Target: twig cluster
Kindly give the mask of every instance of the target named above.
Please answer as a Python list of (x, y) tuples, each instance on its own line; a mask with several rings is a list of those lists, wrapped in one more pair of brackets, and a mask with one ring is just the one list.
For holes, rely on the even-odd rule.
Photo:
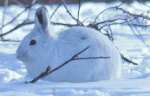
[[(13, 18), (11, 20), (4, 24), (4, 22), (5, 18), (2, 18), (2, 22), (3, 20), (2, 24), (3, 23), (1, 27), (0, 26), (0, 30), (2, 30), (7, 26), (13, 23), (14, 22), (23, 14), (28, 10), (32, 10), (31, 9), (34, 5), (38, 3), (38, 1), (41, 1), (39, 0), (33, 0), (32, 3), (25, 7), (24, 10), (23, 10), (19, 13)], [(4, 39), (4, 37), (5, 36), (9, 34), (22, 27), (29, 24), (32, 24), (32, 22), (30, 22), (27, 20), (25, 20), (25, 21), (17, 25), (13, 28), (6, 32), (1, 32), (0, 37), (1, 38), (3, 38), (3, 39), (0, 40), (5, 41), (11, 41), (11, 42), (15, 41), (16, 42), (17, 41), (18, 43), (18, 40), (14, 40)], [(5, 16), (5, 12), (8, 6), (9, 0), (6, 0), (5, 5), (4, 3), (5, 6), (3, 14), (3, 16)], [(18, 3), (17, 4), (21, 5), (22, 7), (22, 3), (17, 0), (15, 0), (13, 1)]]

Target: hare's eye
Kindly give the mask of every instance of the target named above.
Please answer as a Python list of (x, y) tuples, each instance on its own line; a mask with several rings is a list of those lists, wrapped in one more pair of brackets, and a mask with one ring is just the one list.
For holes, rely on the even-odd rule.
[(36, 44), (36, 40), (31, 40), (29, 44), (30, 45), (32, 46)]

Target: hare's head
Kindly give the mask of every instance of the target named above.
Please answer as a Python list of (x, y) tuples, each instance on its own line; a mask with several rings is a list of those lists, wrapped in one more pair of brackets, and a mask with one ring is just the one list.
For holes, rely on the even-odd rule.
[(43, 57), (43, 59), (45, 54), (46, 56), (46, 51), (42, 51), (44, 50), (47, 50), (47, 47), (52, 40), (49, 39), (52, 39), (50, 35), (49, 28), (49, 24), (50, 20), (49, 22), (48, 10), (44, 7), (41, 7), (37, 9), (35, 16), (35, 25), (31, 33), (30, 33), (26, 36), (25, 37), (22, 41), (18, 49), (17, 50), (17, 58), (22, 61), (24, 62), (28, 62), (39, 59)]

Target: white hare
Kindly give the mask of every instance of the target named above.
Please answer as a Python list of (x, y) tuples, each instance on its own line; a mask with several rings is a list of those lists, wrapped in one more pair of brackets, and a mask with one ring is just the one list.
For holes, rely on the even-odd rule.
[(45, 7), (41, 7), (36, 11), (35, 20), (35, 26), (32, 31), (32, 32), (27, 35), (21, 43), (17, 51), (17, 58), (23, 62), (26, 66), (28, 73), (28, 75), (32, 77), (36, 77), (38, 75), (42, 72), (49, 66), (53, 69), (60, 65), (61, 64), (65, 61), (69, 59), (75, 54), (82, 50), (88, 46), (90, 48), (83, 53), (78, 57), (97, 57), (102, 56), (108, 57), (110, 58), (104, 59), (100, 59), (80, 60), (71, 62), (53, 73), (45, 78), (47, 80), (57, 82), (89, 82), (101, 80), (117, 79), (120, 78), (121, 74), (121, 59), (120, 55), (118, 51), (113, 45), (111, 41), (105, 36), (97, 31), (91, 28), (81, 27), (73, 27), (60, 33), (57, 37), (54, 37), (50, 28), (50, 25), (48, 17), (48, 12), (46, 8)]

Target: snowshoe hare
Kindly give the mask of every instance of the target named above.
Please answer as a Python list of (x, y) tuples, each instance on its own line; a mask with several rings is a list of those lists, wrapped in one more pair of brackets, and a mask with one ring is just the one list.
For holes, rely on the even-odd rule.
[(82, 50), (88, 46), (90, 47), (78, 57), (97, 57), (101, 56), (105, 57), (109, 57), (110, 58), (100, 59), (81, 60), (73, 61), (71, 62), (66, 65), (48, 76), (44, 79), (55, 82), (90, 82), (102, 80), (118, 79), (121, 75), (121, 57), (118, 51), (113, 45), (111, 41), (105, 36), (97, 31), (91, 28), (83, 27), (75, 27), (69, 28), (69, 29), (59, 33), (57, 37), (55, 37), (51, 34), (52, 32), (49, 26), (50, 26), (48, 12), (46, 8), (45, 7), (41, 7), (37, 9), (35, 17), (35, 26), (32, 31), (32, 32), (27, 35), (22, 41), (18, 49), (17, 50), (17, 58), (23, 62), (26, 66), (28, 73), (29, 77), (35, 77), (45, 70), (48, 66), (50, 66), (52, 70), (61, 64), (65, 61), (69, 59), (75, 54)]

